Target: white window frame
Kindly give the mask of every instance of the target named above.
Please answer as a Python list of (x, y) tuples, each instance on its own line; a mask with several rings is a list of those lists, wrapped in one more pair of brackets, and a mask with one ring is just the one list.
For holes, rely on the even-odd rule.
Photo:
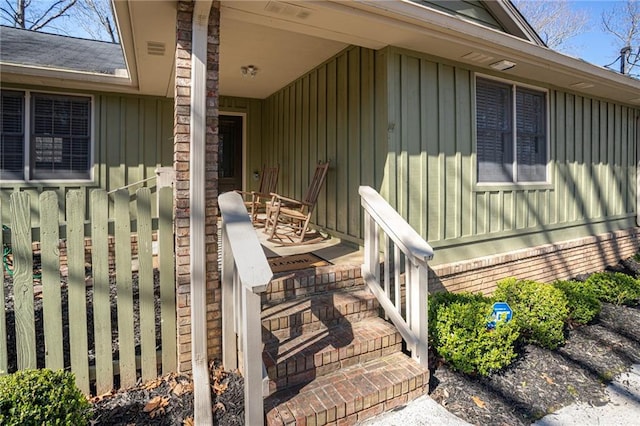
[[(59, 182), (75, 184), (94, 183), (95, 163), (95, 96), (90, 94), (27, 89), (10, 87), (0, 87), (1, 90), (4, 90), (24, 93), (24, 138), (23, 143), (24, 153), (23, 157), (24, 167), (24, 179), (4, 179), (0, 180), (0, 184), (7, 183), (52, 183)], [(90, 118), (88, 163), (89, 177), (85, 179), (69, 178), (31, 179), (31, 154), (32, 142), (31, 137), (32, 117), (31, 98), (32, 94), (37, 94), (89, 98), (90, 102)]]
[[(551, 172), (550, 115), (550, 102), (548, 89), (537, 86), (479, 73), (475, 73), (473, 82), (474, 102), (473, 116), (474, 152), (475, 161), (474, 176), (475, 185), (478, 189), (483, 190), (492, 187), (525, 187), (528, 189), (535, 187), (547, 188), (551, 186)], [(477, 82), (478, 78), (494, 81), (511, 86), (512, 106), (511, 116), (513, 129), (512, 134), (512, 147), (513, 151), (512, 172), (513, 177), (511, 182), (478, 182), (477, 135), (478, 124), (477, 119)], [(541, 181), (518, 181), (517, 144), (517, 124), (516, 91), (518, 87), (537, 91), (545, 94), (545, 139), (546, 149), (545, 180)]]

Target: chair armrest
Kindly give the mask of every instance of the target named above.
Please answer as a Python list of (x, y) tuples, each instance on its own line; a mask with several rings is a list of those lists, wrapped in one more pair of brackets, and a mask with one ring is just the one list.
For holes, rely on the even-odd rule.
[(256, 192), (258, 191), (252, 191), (251, 194), (254, 198), (272, 199), (272, 195), (271, 194)]
[(272, 202), (274, 201), (278, 201), (282, 202), (286, 205), (292, 205), (307, 206), (310, 204), (309, 203), (302, 201), (286, 197), (275, 193), (271, 193), (272, 198)]

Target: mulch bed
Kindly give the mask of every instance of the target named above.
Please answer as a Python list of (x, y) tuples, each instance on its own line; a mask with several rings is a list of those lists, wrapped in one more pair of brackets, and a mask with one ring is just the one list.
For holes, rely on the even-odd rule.
[[(554, 352), (531, 345), (522, 348), (520, 357), (508, 369), (488, 377), (476, 377), (455, 372), (439, 360), (435, 362), (430, 384), (430, 396), (458, 417), (472, 424), (517, 425), (528, 425), (543, 416), (575, 402), (581, 402), (597, 406), (606, 404), (608, 400), (605, 390), (606, 384), (619, 374), (627, 370), (631, 364), (640, 363), (640, 307), (617, 306), (604, 303), (599, 317), (591, 325), (574, 328), (568, 331), (566, 344)], [(616, 270), (633, 274), (640, 271), (640, 264), (629, 259), (621, 263)]]
[[(141, 425), (181, 425), (190, 426), (194, 425), (193, 412), (193, 383), (190, 376), (177, 374), (170, 374), (134, 388), (99, 397), (93, 398), (94, 425), (114, 425), (118, 426)], [(211, 364), (210, 371), (211, 395), (214, 424), (224, 426), (239, 426), (244, 425), (244, 387), (242, 378), (239, 374), (223, 371), (218, 364)]]

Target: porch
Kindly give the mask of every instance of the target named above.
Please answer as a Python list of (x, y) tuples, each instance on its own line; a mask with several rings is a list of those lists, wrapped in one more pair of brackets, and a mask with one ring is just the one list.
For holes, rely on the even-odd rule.
[[(376, 192), (361, 186), (362, 205), (367, 226), (364, 250), (331, 238), (314, 245), (284, 247), (267, 242), (263, 232), (254, 229), (239, 194), (224, 193), (219, 198), (222, 215), (221, 232), (221, 272), (223, 335), (223, 364), (230, 369), (239, 367), (245, 379), (245, 419), (247, 424), (281, 425), (292, 424), (353, 424), (407, 402), (425, 393), (428, 385), (426, 309), (427, 277), (426, 263), (432, 256), (431, 249)], [(270, 269), (289, 258), (313, 254), (320, 263), (311, 268), (304, 268), (274, 274)]]

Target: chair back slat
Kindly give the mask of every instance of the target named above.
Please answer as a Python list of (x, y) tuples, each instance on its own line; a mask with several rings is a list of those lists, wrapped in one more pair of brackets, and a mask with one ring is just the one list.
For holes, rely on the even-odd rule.
[(304, 198), (303, 200), (310, 205), (309, 208), (311, 211), (314, 208), (321, 189), (327, 174), (329, 166), (329, 160), (325, 163), (321, 163), (317, 165), (314, 175), (310, 183)]
[(262, 194), (269, 194), (275, 192), (278, 179), (279, 171), (279, 165), (274, 167), (268, 167), (264, 166), (262, 172), (261, 179), (258, 192)]

